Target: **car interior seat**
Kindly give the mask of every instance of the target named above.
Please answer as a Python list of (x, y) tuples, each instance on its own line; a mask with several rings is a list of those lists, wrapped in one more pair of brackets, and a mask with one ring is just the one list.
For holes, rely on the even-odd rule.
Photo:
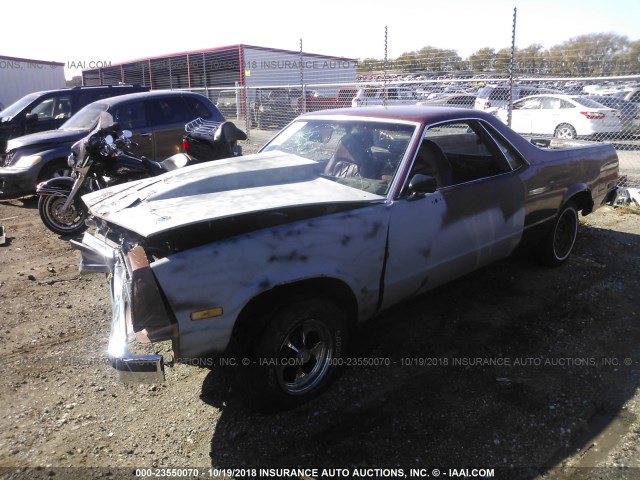
[(338, 177), (348, 177), (361, 176), (370, 178), (374, 178), (373, 167), (373, 160), (370, 148), (373, 143), (373, 137), (371, 132), (363, 131), (365, 132), (352, 133), (344, 135), (340, 141), (332, 158), (328, 164), (325, 173)]
[(423, 140), (418, 150), (412, 171), (412, 175), (419, 174), (433, 176), (436, 180), (438, 189), (452, 185), (452, 168), (450, 163), (442, 149), (434, 142), (430, 140)]

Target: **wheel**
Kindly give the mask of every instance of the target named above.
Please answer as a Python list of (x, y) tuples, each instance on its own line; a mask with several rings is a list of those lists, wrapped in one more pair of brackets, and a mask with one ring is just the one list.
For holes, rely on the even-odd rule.
[(568, 139), (575, 139), (577, 136), (575, 128), (569, 124), (560, 124), (555, 130), (554, 136), (557, 138)]
[(72, 169), (68, 166), (66, 161), (56, 160), (49, 165), (45, 166), (40, 173), (38, 182), (47, 180), (51, 178), (62, 177), (70, 177)]
[(538, 252), (538, 257), (541, 262), (549, 266), (558, 266), (565, 262), (571, 253), (577, 236), (578, 222), (578, 212), (574, 202), (567, 202), (561, 209), (555, 220), (552, 228), (545, 236), (542, 240)]
[(249, 376), (244, 378), (244, 388), (250, 396), (248, 400), (251, 405), (263, 411), (276, 411), (304, 403), (327, 387), (341, 364), (347, 344), (348, 337), (345, 314), (332, 300), (321, 296), (310, 295), (287, 305), (276, 311), (264, 331), (254, 342), (250, 349), (251, 366), (247, 368)]
[(44, 195), (39, 197), (38, 206), (38, 210), (41, 218), (45, 226), (56, 234), (63, 235), (74, 235), (82, 232), (87, 228), (85, 221), (88, 215), (87, 209), (78, 197), (74, 200), (65, 213), (61, 211), (63, 206), (67, 199), (67, 196), (51, 195)]

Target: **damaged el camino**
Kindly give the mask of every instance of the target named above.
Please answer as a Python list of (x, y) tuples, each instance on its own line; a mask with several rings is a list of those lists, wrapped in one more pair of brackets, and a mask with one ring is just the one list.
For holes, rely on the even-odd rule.
[(108, 352), (122, 380), (138, 382), (163, 380), (163, 356), (131, 354), (129, 343), (171, 341), (176, 361), (189, 362), (225, 355), (244, 360), (237, 368), (242, 388), (263, 407), (290, 407), (324, 389), (346, 356), (350, 329), (389, 307), (527, 247), (546, 265), (560, 265), (569, 257), (578, 232), (578, 211), (588, 215), (611, 197), (618, 175), (618, 159), (611, 144), (572, 145), (551, 149), (550, 140), (527, 140), (487, 113), (467, 110), (407, 106), (403, 107), (329, 110), (300, 116), (273, 139), (257, 154), (193, 166), (160, 176), (107, 189), (84, 196), (97, 228), (74, 245), (82, 252), (81, 271), (108, 272), (114, 310)]

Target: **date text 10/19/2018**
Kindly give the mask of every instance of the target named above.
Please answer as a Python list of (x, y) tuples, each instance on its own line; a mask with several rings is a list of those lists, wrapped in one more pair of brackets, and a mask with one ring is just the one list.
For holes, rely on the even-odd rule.
[(327, 478), (436, 478), (441, 476), (466, 478), (470, 477), (491, 478), (495, 476), (494, 469), (451, 469), (441, 470), (437, 468), (355, 468), (351, 469), (347, 468), (318, 469), (314, 468), (296, 468), (292, 469), (282, 468), (225, 468), (221, 469), (215, 468), (202, 469), (192, 468), (150, 468), (135, 470), (136, 477), (143, 478), (176, 477), (234, 478), (253, 477), (259, 476), (269, 478), (297, 478), (304, 477)]

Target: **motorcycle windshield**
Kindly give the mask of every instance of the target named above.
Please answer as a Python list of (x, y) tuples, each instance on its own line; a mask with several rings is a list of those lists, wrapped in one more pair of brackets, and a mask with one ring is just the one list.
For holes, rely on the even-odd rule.
[(98, 147), (104, 135), (99, 134), (101, 130), (111, 128), (114, 124), (114, 120), (111, 114), (105, 111), (101, 111), (98, 118), (98, 122), (95, 128), (84, 138), (72, 145), (71, 150), (78, 164), (84, 166), (89, 157), (90, 144)]

